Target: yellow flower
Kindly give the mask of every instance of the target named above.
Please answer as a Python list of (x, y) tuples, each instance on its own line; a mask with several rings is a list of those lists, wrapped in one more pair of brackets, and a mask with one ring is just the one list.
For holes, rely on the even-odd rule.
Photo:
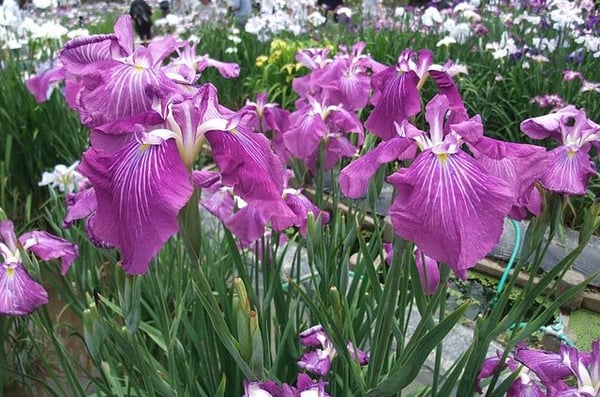
[(256, 65), (258, 68), (262, 68), (267, 60), (268, 62), (268, 57), (264, 55), (261, 55), (256, 58)]
[(274, 50), (276, 51), (272, 51), (268, 59), (269, 64), (270, 63), (273, 63), (278, 60), (281, 56), (282, 55), (281, 50)]
[(282, 71), (286, 71), (288, 75), (291, 75), (293, 72), (295, 68), (295, 65), (290, 63), (285, 65), (281, 68)]
[(270, 49), (272, 53), (273, 52), (277, 50), (284, 50), (288, 48), (289, 46), (287, 42), (281, 39), (275, 38), (271, 43)]

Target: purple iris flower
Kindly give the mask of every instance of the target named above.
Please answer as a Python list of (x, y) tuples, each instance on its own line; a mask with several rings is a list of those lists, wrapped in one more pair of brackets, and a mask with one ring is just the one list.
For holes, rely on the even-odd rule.
[(309, 97), (306, 104), (298, 106), (297, 110), (290, 115), (290, 123), (293, 127), (283, 132), (283, 140), (288, 151), (294, 156), (305, 161), (308, 167), (315, 171), (320, 145), (324, 143), (324, 161), (323, 168), (327, 170), (332, 169), (340, 158), (353, 156), (357, 150), (356, 146), (349, 141), (347, 134), (357, 134), (357, 145), (361, 145), (364, 138), (363, 127), (355, 113), (348, 111), (341, 106), (327, 106), (315, 99)]
[(523, 132), (532, 138), (537, 139), (552, 138), (559, 142), (559, 146), (549, 151), (547, 165), (540, 178), (540, 183), (548, 190), (567, 194), (582, 195), (586, 193), (589, 180), (596, 172), (594, 164), (589, 154), (593, 144), (598, 151), (600, 144), (600, 126), (587, 118), (585, 111), (577, 109), (570, 105), (555, 112), (544, 116), (528, 119), (522, 122), (520, 127)]
[(116, 21), (114, 34), (89, 36), (74, 39), (66, 43), (59, 56), (67, 72), (66, 98), (75, 104), (83, 124), (93, 127), (138, 115), (150, 110), (155, 99), (149, 92), (164, 90), (164, 86), (176, 87), (161, 69), (161, 65), (168, 55), (181, 45), (171, 36), (151, 43), (146, 47), (134, 47), (134, 35), (130, 16), (124, 15)]
[[(363, 108), (367, 105), (371, 88), (371, 74), (384, 70), (385, 66), (375, 61), (368, 55), (362, 54), (365, 47), (365, 42), (358, 42), (349, 51), (345, 46), (340, 46), (340, 51), (331, 61), (320, 68), (311, 72), (311, 77), (315, 87), (310, 96), (317, 98), (325, 105), (341, 105), (349, 111), (356, 111)], [(307, 93), (298, 92), (304, 97)]]
[(78, 247), (72, 243), (43, 231), (31, 231), (23, 234), (17, 239), (12, 221), (5, 220), (0, 223), (0, 253), (2, 260), (0, 267), (0, 315), (22, 316), (30, 313), (48, 302), (48, 296), (46, 290), (37, 282), (29, 276), (22, 262), (21, 255), (23, 251), (30, 251), (43, 260), (47, 261), (55, 259), (61, 259), (61, 274), (65, 275), (78, 255)]
[[(299, 367), (319, 376), (326, 376), (329, 372), (331, 366), (331, 362), (337, 353), (329, 337), (322, 326), (320, 324), (309, 328), (299, 334), (299, 340), (302, 345), (309, 347), (314, 347), (315, 349), (304, 353), (298, 363)], [(361, 366), (368, 364), (370, 356), (369, 353), (356, 348), (351, 342), (348, 341), (347, 348), (351, 356), (357, 360)]]
[(270, 140), (273, 151), (280, 157), (283, 162), (287, 161), (289, 157), (289, 153), (286, 148), (283, 139), (283, 131), (289, 129), (289, 121), (290, 111), (280, 108), (277, 103), (267, 103), (267, 93), (264, 92), (257, 95), (256, 102), (247, 101), (245, 106), (240, 111), (244, 116), (249, 125), (253, 127), (258, 132), (266, 135)]
[[(596, 340), (592, 345), (591, 352), (580, 351), (576, 348), (564, 344), (560, 346), (559, 353), (530, 349), (523, 345), (518, 345), (513, 356), (509, 356), (505, 366), (512, 371), (520, 370), (519, 376), (509, 389), (507, 396), (542, 396), (565, 397), (596, 397), (600, 395), (600, 340)], [(498, 371), (499, 355), (486, 360), (479, 375), (478, 380), (488, 377)]]
[(249, 382), (244, 380), (244, 393), (242, 397), (329, 397), (329, 394), (324, 390), (328, 383), (321, 381), (315, 381), (305, 374), (299, 374), (297, 378), (295, 387), (284, 383), (280, 387), (274, 380), (268, 380), (264, 382), (257, 381)]
[(196, 54), (196, 47), (197, 43), (190, 43), (186, 41), (181, 43), (181, 47), (176, 49), (178, 56), (172, 58), (168, 65), (163, 70), (172, 80), (188, 84), (192, 84), (196, 82), (204, 70), (209, 67), (215, 67), (224, 78), (231, 79), (239, 77), (240, 68), (238, 64), (222, 62), (210, 58), (208, 54), (200, 56)]
[(304, 353), (300, 360), (298, 362), (299, 367), (317, 375), (322, 376), (327, 375), (330, 369), (332, 359), (336, 356), (336, 351), (322, 325), (316, 325), (300, 333), (299, 336), (300, 343), (308, 347), (316, 347), (316, 349)]
[(123, 257), (123, 266), (128, 273), (137, 274), (146, 272), (150, 258), (155, 256), (167, 239), (179, 230), (177, 215), (190, 198), (193, 190), (191, 170), (205, 141), (210, 144), (213, 156), (220, 170), (221, 181), (252, 206), (262, 208), (258, 215), (274, 224), (290, 226), (295, 216), (280, 197), (283, 189), (284, 172), (281, 162), (270, 150), (266, 138), (248, 131), (232, 113), (218, 104), (215, 89), (210, 85), (203, 85), (193, 95), (177, 92), (163, 97), (157, 107), (157, 111), (97, 127), (92, 133), (92, 146), (84, 155), (80, 171), (88, 177), (94, 188), (98, 207), (94, 216), (93, 231), (96, 237), (121, 250)]
[[(395, 139), (387, 142), (388, 146), (393, 144), (393, 151), (381, 150), (378, 154), (380, 162), (392, 160), (407, 151), (415, 141), (421, 151), (409, 167), (401, 169), (387, 178), (396, 188), (397, 195), (389, 211), (394, 231), (405, 239), (413, 241), (425, 255), (439, 262), (448, 263), (459, 277), (466, 278), (466, 270), (487, 254), (498, 242), (503, 229), (503, 218), (510, 210), (514, 196), (505, 182), (491, 173), (476, 159), (460, 148), (467, 140), (476, 135), (473, 131), (483, 130), (478, 116), (470, 119), (455, 116), (453, 109), (460, 109), (460, 106), (451, 106), (448, 97), (437, 94), (426, 107), (425, 117), (431, 127), (429, 132), (423, 132), (405, 120), (399, 128), (403, 133)], [(345, 195), (352, 181), (340, 181), (342, 191)]]
[(407, 49), (401, 53), (396, 64), (379, 72), (372, 77), (372, 82), (374, 93), (371, 99), (374, 108), (365, 123), (365, 127), (384, 140), (388, 140), (397, 136), (396, 126), (420, 112), (421, 108), (421, 97), (419, 91), (427, 78), (432, 77), (439, 89), (439, 93), (446, 96), (453, 109), (454, 114), (466, 117), (466, 112), (457, 88), (449, 73), (445, 71), (443, 66), (433, 64), (433, 53), (428, 50), (423, 50), (416, 54), (411, 50)]

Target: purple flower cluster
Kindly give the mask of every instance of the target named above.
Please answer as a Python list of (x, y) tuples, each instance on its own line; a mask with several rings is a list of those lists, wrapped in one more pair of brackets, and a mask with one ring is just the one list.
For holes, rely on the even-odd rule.
[[(587, 118), (584, 111), (569, 107), (554, 114), (524, 121), (521, 126), (523, 132), (536, 139), (554, 137), (565, 144), (549, 152), (539, 146), (503, 142), (484, 136), (483, 126), (479, 116), (469, 118), (457, 88), (445, 67), (432, 64), (432, 55), (428, 50), (416, 54), (408, 50), (398, 58), (398, 63), (375, 74), (372, 78), (374, 94), (370, 101), (375, 106), (364, 125), (383, 140), (379, 145), (343, 169), (339, 181), (342, 192), (348, 197), (357, 198), (366, 194), (371, 179), (382, 164), (410, 160), (410, 166), (401, 168), (386, 179), (396, 188), (396, 195), (389, 211), (394, 231), (403, 238), (413, 241), (423, 254), (435, 261), (447, 263), (459, 277), (466, 277), (466, 271), (487, 254), (499, 241), (505, 215), (521, 220), (530, 213), (537, 215), (541, 212), (541, 196), (536, 186), (537, 182), (550, 191), (572, 194), (585, 194), (588, 178), (595, 172), (588, 153), (591, 147), (600, 137), (600, 128)], [(439, 91), (425, 106), (425, 119), (429, 126), (428, 131), (415, 124), (415, 116), (421, 112), (421, 87), (430, 76)]]
[[(309, 328), (299, 334), (299, 340), (302, 345), (315, 349), (305, 352), (298, 362), (299, 367), (311, 373), (320, 377), (325, 377), (329, 373), (331, 366), (331, 362), (337, 353), (329, 337), (321, 324)], [(321, 380), (316, 381), (306, 374), (300, 374), (297, 379), (296, 388), (286, 384), (279, 386), (275, 381), (269, 380), (262, 382), (258, 381), (252, 382), (245, 382), (245, 392), (244, 397), (329, 397), (325, 390), (326, 383)], [(356, 360), (362, 366), (368, 364), (370, 356), (368, 352), (355, 348), (352, 342), (348, 342), (346, 347), (351, 357)]]
[(315, 381), (305, 374), (299, 374), (296, 381), (296, 386), (291, 386), (287, 384), (279, 385), (274, 381), (270, 380), (264, 382), (256, 381), (252, 382), (244, 381), (244, 393), (242, 397), (327, 397), (331, 396), (325, 390), (327, 383), (322, 381)]
[[(333, 344), (321, 324), (309, 328), (299, 334), (299, 339), (301, 344), (315, 349), (305, 352), (298, 362), (299, 367), (321, 377), (325, 376), (329, 373), (331, 366), (331, 362), (337, 353)], [(370, 357), (369, 353), (355, 348), (351, 341), (346, 346), (352, 358), (356, 359), (360, 365), (367, 365)]]
[[(486, 359), (478, 377), (479, 381), (489, 377), (499, 370), (507, 369), (520, 372), (506, 393), (507, 397), (544, 397), (596, 397), (600, 395), (600, 340), (593, 342), (591, 352), (580, 351), (576, 348), (565, 345), (561, 345), (558, 353), (531, 349), (523, 345), (519, 345), (512, 356), (509, 356), (505, 363), (500, 368), (501, 354)], [(482, 387), (478, 384), (480, 392)]]
[[(167, 240), (179, 230), (178, 213), (189, 201), (195, 188), (203, 188), (223, 198), (216, 213), (244, 243), (248, 244), (262, 236), (268, 223), (278, 232), (296, 224), (304, 234), (309, 211), (326, 223), (327, 215), (316, 208), (297, 190), (286, 190), (288, 175), (279, 156), (274, 153), (268, 138), (252, 129), (258, 124), (265, 124), (276, 133), (285, 118), (276, 118), (276, 111), (262, 108), (253, 115), (250, 106), (237, 113), (219, 104), (216, 90), (211, 84), (195, 85), (200, 73), (207, 67), (216, 67), (225, 78), (238, 77), (240, 66), (211, 60), (207, 55), (197, 56), (195, 46), (169, 36), (152, 42), (146, 47), (135, 47), (130, 16), (123, 16), (116, 21), (114, 34), (97, 35), (68, 41), (60, 53), (58, 67), (28, 81), (28, 85), (38, 100), (46, 100), (49, 85), (64, 77), (66, 102), (78, 111), (82, 123), (91, 129), (91, 146), (84, 154), (78, 171), (89, 179), (89, 188), (68, 197), (69, 206), (65, 226), (77, 219), (85, 219), (89, 237), (100, 246), (118, 248), (123, 256), (123, 267), (130, 275), (147, 272), (149, 263)], [(206, 142), (220, 171), (213, 174), (195, 171), (194, 167)], [(210, 209), (213, 198), (208, 197), (202, 203)]]

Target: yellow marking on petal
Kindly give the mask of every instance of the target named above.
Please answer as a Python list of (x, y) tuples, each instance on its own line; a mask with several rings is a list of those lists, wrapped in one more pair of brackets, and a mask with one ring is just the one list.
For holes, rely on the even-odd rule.
[(138, 72), (140, 72), (144, 70), (145, 68), (142, 66), (137, 64), (134, 66), (134, 70)]
[(12, 278), (14, 276), (15, 270), (15, 269), (11, 267), (7, 267), (9, 268), (6, 268), (6, 273), (8, 277)]
[(140, 144), (139, 151), (142, 152), (143, 152), (147, 150), (150, 146), (149, 144), (142, 144), (141, 146)]
[(570, 158), (574, 156), (576, 152), (574, 150), (570, 149), (568, 149), (567, 152), (567, 156)]
[(448, 154), (446, 153), (438, 153), (437, 156), (443, 166), (446, 162), (448, 157)]

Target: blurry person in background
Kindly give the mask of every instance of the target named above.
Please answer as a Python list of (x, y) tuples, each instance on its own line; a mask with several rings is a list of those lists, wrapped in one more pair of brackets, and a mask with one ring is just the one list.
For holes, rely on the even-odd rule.
[(130, 6), (130, 15), (133, 19), (135, 31), (143, 42), (151, 41), (152, 35), (152, 18), (152, 10), (150, 6), (143, 0), (133, 0)]
[(336, 12), (338, 8), (342, 7), (344, 5), (343, 0), (317, 0), (316, 5), (321, 11), (327, 20), (329, 14), (332, 14), (334, 22), (338, 23), (339, 18)]
[(251, 15), (252, 9), (252, 5), (250, 0), (232, 0), (230, 8), (233, 13), (234, 13), (236, 24), (238, 28), (242, 28), (245, 24), (248, 19)]
[(379, 20), (384, 17), (383, 2), (382, 0), (363, 0), (362, 11), (362, 16), (364, 20)]
[(194, 18), (201, 21), (210, 21), (214, 20), (217, 16), (217, 9), (215, 4), (210, 0), (196, 0), (193, 8)]

